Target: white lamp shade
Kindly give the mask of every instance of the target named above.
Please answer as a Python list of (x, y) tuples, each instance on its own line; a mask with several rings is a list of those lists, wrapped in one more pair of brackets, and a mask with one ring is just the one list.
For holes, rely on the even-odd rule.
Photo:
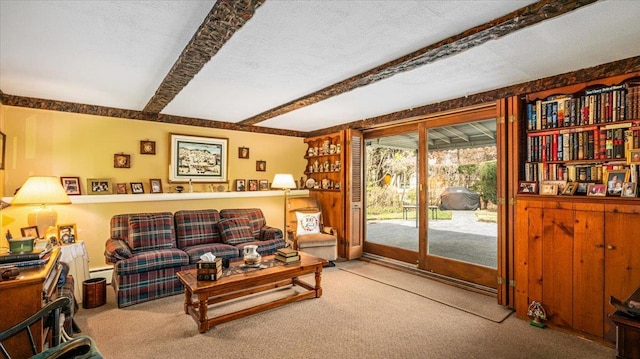
[(14, 205), (36, 205), (59, 204), (72, 204), (69, 198), (57, 177), (41, 176), (33, 176), (28, 178), (18, 192), (13, 198), (11, 204)]
[(297, 186), (294, 179), (292, 174), (276, 174), (274, 178), (272, 183), (271, 188), (280, 189), (295, 189)]

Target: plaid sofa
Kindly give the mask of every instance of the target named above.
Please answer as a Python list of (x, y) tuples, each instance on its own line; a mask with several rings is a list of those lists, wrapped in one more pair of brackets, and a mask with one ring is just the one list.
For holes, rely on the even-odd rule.
[(105, 258), (107, 263), (114, 265), (112, 285), (116, 293), (117, 303), (119, 308), (183, 292), (183, 287), (175, 275), (178, 271), (194, 268), (201, 255), (210, 251), (214, 256), (233, 260), (242, 256), (244, 246), (251, 244), (258, 245), (258, 251), (263, 255), (268, 255), (285, 246), (282, 230), (268, 226), (261, 210), (256, 208), (250, 209), (226, 209), (219, 212), (215, 209), (195, 210), (181, 210), (174, 213), (167, 212), (121, 214), (113, 216), (110, 223), (110, 235), (105, 244)]

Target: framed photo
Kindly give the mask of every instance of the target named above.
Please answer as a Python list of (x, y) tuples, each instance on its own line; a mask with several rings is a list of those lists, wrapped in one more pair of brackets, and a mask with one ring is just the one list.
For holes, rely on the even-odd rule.
[(543, 183), (540, 187), (540, 195), (557, 195), (558, 193), (558, 185), (556, 184)]
[(5, 167), (5, 159), (6, 141), (6, 135), (2, 132), (0, 132), (0, 169), (4, 169)]
[(143, 140), (141, 141), (140, 142), (140, 154), (151, 155), (155, 155), (156, 153), (156, 141)]
[(169, 180), (173, 182), (227, 182), (228, 152), (228, 139), (224, 138), (202, 137), (174, 134), (170, 134), (171, 151), (169, 175)]
[(112, 184), (111, 179), (105, 178), (97, 178), (95, 179), (87, 179), (87, 193), (93, 195), (97, 195), (112, 194)]
[(562, 190), (562, 195), (574, 195), (578, 187), (578, 183), (576, 182), (568, 182), (564, 188), (563, 192)]
[(131, 188), (131, 192), (134, 194), (141, 194), (145, 193), (144, 190), (143, 184), (140, 182), (131, 182), (130, 184)]
[(127, 154), (123, 154), (122, 153), (118, 154), (114, 154), (114, 168), (130, 168), (131, 160), (131, 156)]
[(243, 159), (249, 159), (250, 152), (248, 147), (239, 147), (238, 150), (238, 158)]
[(236, 179), (235, 182), (235, 190), (238, 191), (246, 191), (246, 184), (244, 179)]
[(78, 241), (76, 228), (76, 224), (63, 224), (57, 226), (58, 235), (58, 239), (61, 244), (67, 244), (74, 243)]
[(629, 170), (612, 170), (607, 173), (607, 189), (606, 194), (609, 196), (621, 196), (623, 183), (628, 181), (629, 174)]
[(256, 161), (256, 171), (266, 172), (266, 161), (258, 160), (260, 161)]
[(81, 195), (81, 190), (80, 181), (79, 177), (60, 177), (60, 180), (63, 187), (67, 195)]
[(24, 227), (20, 229), (22, 237), (29, 237), (36, 238), (40, 238), (38, 228), (37, 226), (31, 226), (29, 227)]
[(250, 179), (249, 181), (248, 179), (248, 191), (257, 191), (259, 190), (258, 185), (258, 180), (254, 179)]
[(593, 183), (589, 182), (577, 182), (577, 187), (575, 193), (574, 191), (574, 195), (578, 196), (580, 195), (584, 196), (587, 195), (589, 185)]
[(161, 193), (163, 192), (162, 187), (162, 181), (159, 179), (150, 179), (150, 193)]
[(637, 183), (633, 182), (624, 182), (623, 185), (623, 189), (621, 195), (621, 197), (637, 197)]
[(640, 149), (632, 149), (628, 151), (627, 158), (627, 163), (630, 164), (640, 164)]
[(587, 189), (587, 196), (606, 196), (606, 187), (604, 184), (598, 183), (589, 183)]
[(557, 194), (562, 194), (564, 191), (567, 181), (563, 180), (548, 180), (543, 182), (540, 184), (553, 184), (557, 185)]
[(518, 193), (521, 194), (536, 194), (537, 192), (537, 187), (538, 183), (534, 181), (520, 181), (519, 184)]
[(116, 188), (117, 194), (127, 194), (127, 187), (126, 183), (117, 183)]
[(265, 191), (269, 190), (269, 183), (267, 179), (263, 179), (259, 180), (259, 190), (261, 191)]

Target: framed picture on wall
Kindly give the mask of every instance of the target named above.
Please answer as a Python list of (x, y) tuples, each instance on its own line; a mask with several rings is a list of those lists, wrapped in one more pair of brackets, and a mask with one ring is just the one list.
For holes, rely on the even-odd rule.
[(87, 193), (93, 195), (97, 195), (112, 194), (112, 183), (111, 179), (107, 178), (94, 178), (92, 179), (87, 179)]
[(143, 140), (141, 141), (140, 142), (140, 154), (151, 155), (155, 155), (156, 153), (156, 145), (155, 141)]
[(249, 179), (248, 182), (248, 191), (258, 191), (259, 189), (258, 184), (258, 180), (254, 179)]
[(117, 183), (116, 188), (116, 193), (119, 194), (127, 194), (127, 184), (125, 183)]
[(246, 191), (246, 184), (244, 179), (236, 179), (235, 182), (235, 190), (238, 191)]
[(131, 156), (127, 154), (119, 153), (121, 154), (114, 154), (114, 168), (130, 168), (131, 164)]
[(238, 158), (243, 159), (249, 159), (250, 153), (250, 149), (247, 147), (239, 147), (238, 150)]
[(228, 154), (228, 139), (224, 138), (205, 137), (175, 134), (170, 134), (170, 140), (171, 146), (170, 157), (169, 178), (170, 182), (211, 182), (216, 183), (223, 182), (227, 182)]
[(258, 160), (260, 161), (256, 161), (256, 171), (260, 171), (262, 172), (266, 171), (266, 161)]
[(259, 182), (259, 190), (261, 191), (265, 191), (269, 190), (269, 183), (267, 179), (260, 179)]
[(151, 187), (150, 193), (161, 193), (163, 192), (162, 187), (162, 181), (159, 179), (150, 179), (150, 189)]
[(63, 187), (67, 195), (81, 195), (81, 192), (80, 181), (79, 177), (60, 177), (60, 180)]
[(131, 192), (134, 194), (143, 194), (144, 192), (144, 188), (142, 183), (140, 182), (132, 182), (131, 184), (130, 182), (131, 188)]
[(6, 135), (2, 132), (0, 132), (0, 169), (4, 169), (5, 167), (5, 158), (6, 140)]

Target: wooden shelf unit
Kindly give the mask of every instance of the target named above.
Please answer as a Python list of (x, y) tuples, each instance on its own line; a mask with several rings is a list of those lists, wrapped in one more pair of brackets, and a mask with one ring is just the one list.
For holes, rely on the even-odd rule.
[[(534, 300), (541, 302), (547, 312), (549, 324), (577, 331), (586, 336), (611, 342), (615, 341), (615, 326), (609, 317), (616, 309), (608, 303), (610, 296), (625, 298), (640, 284), (640, 237), (629, 233), (640, 233), (640, 198), (636, 197), (517, 194), (515, 204), (515, 306), (518, 317), (526, 318), (528, 305)], [(630, 84), (639, 85), (640, 71), (629, 74), (526, 95), (520, 118), (518, 180), (523, 181), (567, 180), (571, 182), (589, 182), (606, 184), (608, 171), (624, 169), (637, 172), (631, 177), (637, 183), (640, 177), (639, 166), (627, 163), (624, 139), (617, 159), (606, 152), (596, 151), (592, 157), (553, 157), (556, 153), (547, 151), (546, 158), (532, 158), (531, 137), (581, 132), (587, 129), (597, 131), (606, 130), (612, 127), (622, 127), (623, 131), (640, 125), (640, 117), (608, 113), (609, 122), (593, 119), (593, 123), (584, 124), (568, 121), (569, 126), (554, 127), (543, 129), (529, 125), (531, 104), (537, 105), (552, 96), (571, 95), (574, 99), (601, 93), (598, 89), (606, 88), (619, 94), (608, 98), (618, 100), (622, 91), (626, 92)], [(593, 178), (579, 178), (580, 170), (570, 170), (572, 166), (593, 166), (598, 169)], [(555, 177), (547, 177), (541, 173), (532, 176), (531, 166), (556, 168)], [(640, 106), (640, 100), (636, 98), (634, 106)]]

